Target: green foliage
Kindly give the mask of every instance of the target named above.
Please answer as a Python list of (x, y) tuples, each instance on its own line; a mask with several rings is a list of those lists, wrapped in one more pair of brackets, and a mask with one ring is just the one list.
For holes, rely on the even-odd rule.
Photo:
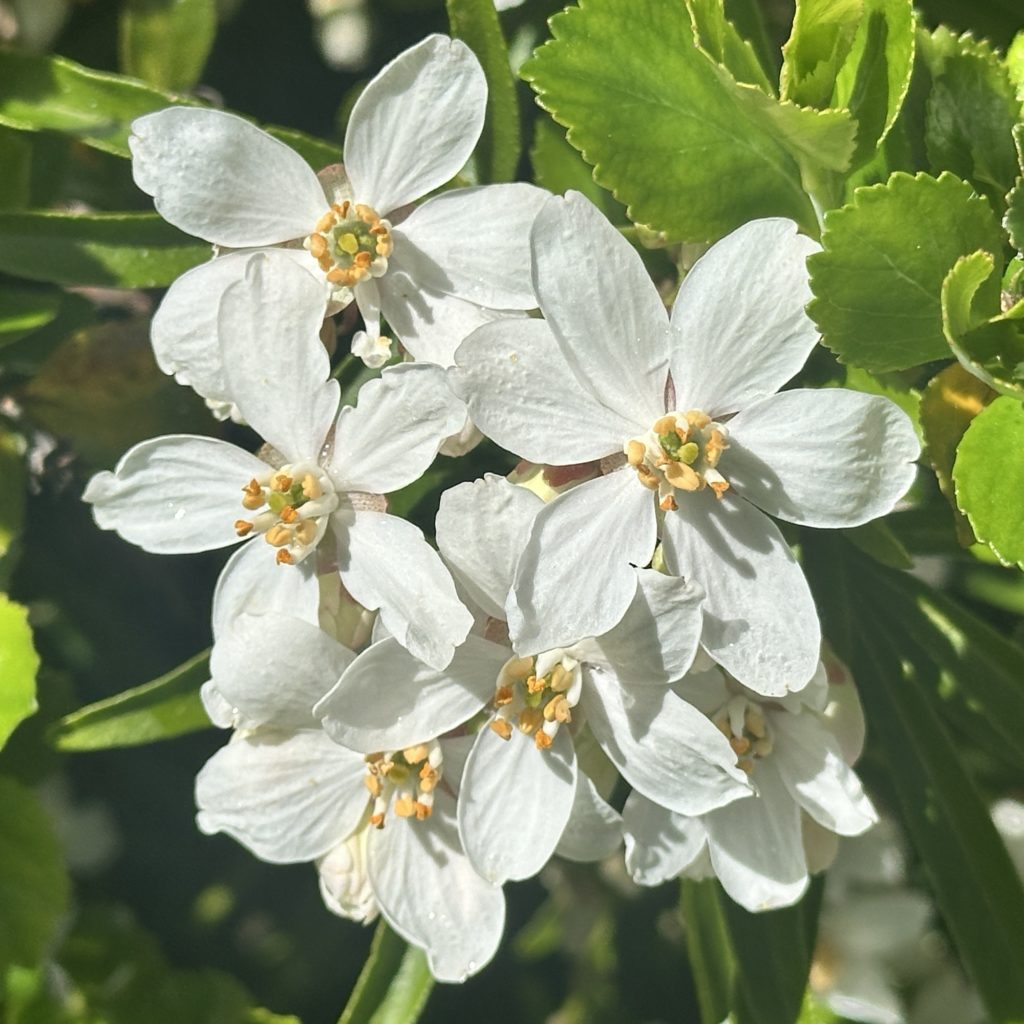
[(51, 728), (50, 737), (56, 748), (67, 751), (95, 750), (138, 745), (171, 738), (209, 727), (210, 723), (200, 700), (199, 688), (210, 677), (208, 652), (202, 652), (157, 679), (82, 708), (64, 717)]
[(1019, 400), (1008, 397), (999, 397), (973, 419), (959, 446), (953, 471), (958, 505), (968, 519), (977, 538), (988, 545), (1004, 564), (1024, 567), (1024, 518), (1021, 514), (1021, 497), (1024, 492), (1024, 407)]
[(23, 135), (10, 129), (0, 128), (0, 180), (5, 184), (0, 193), (0, 210), (10, 210), (22, 208), (29, 205), (31, 182), (31, 145)]
[(682, 878), (680, 885), (680, 905), (685, 927), (686, 949), (696, 986), (702, 1024), (719, 1024), (727, 1018), (732, 1004), (733, 979), (736, 967), (734, 954), (722, 908), (723, 898), (720, 888), (714, 880), (696, 881)]
[(705, 53), (728, 70), (738, 82), (755, 86), (774, 96), (775, 90), (752, 44), (741, 36), (733, 22), (729, 20), (721, 0), (688, 0), (687, 4), (693, 23), (696, 40)]
[(191, 88), (199, 79), (214, 39), (216, 24), (216, 6), (213, 0), (127, 0), (122, 9), (120, 20), (120, 38), (121, 64), (124, 72), (160, 89), (182, 90)]
[(40, 662), (34, 647), (31, 628), (28, 624), (27, 609), (9, 600), (6, 595), (0, 593), (0, 747), (2, 747), (18, 724), (37, 710), (36, 693), (36, 677)]
[(1004, 220), (1004, 226), (1008, 232), (1011, 244), (1020, 253), (1024, 253), (1024, 120), (1014, 126), (1012, 134), (1017, 155), (1018, 168), (1016, 184), (1006, 197), (1007, 209)]
[(62, 293), (57, 290), (0, 285), (0, 348), (25, 337), (54, 320), (61, 305)]
[[(998, 224), (987, 203), (973, 194), (970, 186), (947, 173), (935, 178), (896, 173), (885, 184), (858, 189), (851, 204), (826, 216), (822, 252), (808, 259), (814, 297), (807, 310), (822, 331), (824, 343), (842, 360), (875, 372), (899, 370), (948, 356), (949, 350), (943, 328), (941, 301), (943, 279), (959, 257), (981, 248), (997, 254), (1003, 248)], [(998, 302), (998, 277), (984, 286), (983, 297)]]

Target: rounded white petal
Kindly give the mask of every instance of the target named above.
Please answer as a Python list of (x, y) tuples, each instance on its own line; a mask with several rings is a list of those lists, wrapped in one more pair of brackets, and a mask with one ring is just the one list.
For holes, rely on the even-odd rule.
[(844, 761), (851, 765), (855, 764), (862, 754), (865, 740), (866, 726), (862, 705), (855, 685), (851, 679), (827, 687), (827, 703), (823, 711), (825, 725), (836, 739)]
[(528, 183), (512, 183), (454, 190), (431, 198), (416, 209), (395, 230), (395, 248), (399, 248), (406, 240), (437, 267), (446, 292), (493, 309), (533, 309), (538, 305), (533, 286), (529, 238), (532, 225), (549, 193)]
[(365, 924), (374, 920), (380, 912), (369, 881), (367, 862), (369, 829), (362, 828), (353, 833), (317, 863), (321, 895), (327, 908), (337, 915)]
[(771, 515), (797, 524), (821, 528), (853, 527), (890, 512), (912, 484), (920, 447), (909, 417), (887, 398), (839, 389), (785, 391), (748, 406), (728, 423), (730, 446), (720, 465), (735, 491)]
[(684, 496), (677, 511), (666, 514), (663, 538), (666, 562), (672, 572), (696, 581), (705, 589), (703, 644), (713, 658), (748, 688), (767, 696), (780, 696), (803, 687), (812, 678), (818, 666), (821, 640), (820, 626), (814, 602), (802, 570), (775, 524), (754, 506), (729, 492), (719, 501), (706, 491)]
[(545, 203), (534, 224), (531, 240), (534, 262), (535, 288), (543, 311), (567, 361), (583, 387), (601, 404), (624, 418), (641, 424), (644, 432), (665, 410), (665, 392), (669, 362), (668, 319), (661, 299), (637, 252), (587, 198), (571, 191), (564, 197), (554, 196)]
[(634, 882), (646, 886), (656, 886), (679, 876), (694, 862), (706, 845), (706, 833), (701, 819), (671, 812), (635, 791), (627, 799), (623, 810), (622, 823), (625, 839), (625, 865)]
[(461, 484), (447, 490), (441, 496), (435, 529), (437, 544), (442, 556), (471, 599), (491, 618), (504, 620), (506, 599), (512, 586), (516, 563), (527, 542), (534, 520), (543, 503), (539, 497), (524, 487), (513, 485), (504, 477), (488, 474), (482, 479)]
[(623, 843), (623, 819), (601, 796), (589, 776), (583, 770), (578, 770), (573, 806), (567, 823), (554, 852), (564, 858), (579, 862), (591, 862), (601, 860), (609, 856)]
[(196, 780), (197, 824), (205, 834), (224, 832), (245, 845), (259, 858), (274, 863), (308, 862), (327, 852), (352, 832), (365, 812), (369, 798), (363, 782), (366, 767), (363, 757), (339, 746), (318, 730), (293, 733), (258, 733), (237, 739), (220, 749), (202, 768)]
[(171, 435), (142, 442), (129, 450), (112, 470), (93, 475), (83, 494), (83, 500), (92, 504), (95, 521), (100, 528), (115, 531), (124, 539), (154, 553), (169, 554), (200, 552), (238, 543), (234, 524), (242, 511), (240, 491), (253, 476), (265, 472), (266, 464), (238, 447), (213, 438), (188, 435)]
[(297, 152), (240, 117), (217, 110), (189, 107), (173, 107), (135, 119), (129, 141), (135, 183), (153, 197), (156, 210), (167, 220), (188, 233), (220, 245), (235, 247), (268, 245), (302, 237), (309, 233), (328, 205), (315, 173)]
[(472, 617), (458, 598), (452, 579), (437, 553), (428, 545), (419, 529), (412, 524), (383, 513), (359, 512), (347, 518), (335, 517), (335, 530), (338, 543), (339, 570), (345, 587), (356, 600), (369, 610), (380, 609), (380, 618), (391, 635), (414, 656), (437, 670), (446, 667), (452, 659), (456, 646), (464, 641), (473, 623)]
[(561, 465), (591, 461), (622, 452), (624, 443), (644, 427), (606, 408), (586, 390), (573, 373), (545, 320), (499, 320), (476, 329), (461, 345), (455, 355), (456, 368), (448, 372), (454, 390), (467, 404), (471, 417), (484, 434), (503, 447), (532, 462)]
[(450, 180), (460, 171), (471, 155), (483, 126), (488, 86), (478, 60), (464, 42), (433, 34), (393, 59), (364, 89), (352, 110), (345, 137), (344, 162), (356, 201), (372, 206), (382, 215), (419, 198)]
[(528, 543), (517, 566), (514, 588), (508, 604), (508, 621), (516, 652), (525, 655), (570, 645), (584, 638), (603, 635), (622, 619), (638, 588), (634, 567), (649, 563), (656, 543), (654, 500), (631, 472), (622, 470), (585, 482), (555, 498), (539, 511)]
[(357, 406), (343, 408), (338, 418), (329, 471), (337, 486), (344, 490), (383, 494), (392, 492), (417, 480), (430, 465), (444, 439), (460, 429), (465, 419), (465, 408), (450, 390), (443, 370), (436, 366), (410, 363), (384, 370), (380, 377), (369, 381), (360, 388)]
[(230, 399), (237, 404), (246, 422), (288, 460), (316, 459), (337, 413), (340, 394), (338, 382), (330, 378), (330, 361), (319, 335), (328, 298), (322, 282), (285, 255), (271, 250), (250, 256), (243, 279), (229, 286), (223, 297), (218, 317), (218, 337)]
[(504, 927), (505, 907), (501, 889), (482, 879), (473, 869), (459, 844), (454, 802), (445, 792), (437, 791), (432, 815), (424, 821), (389, 817), (384, 828), (370, 835), (369, 874), (383, 916), (399, 935), (426, 952), (431, 973), (440, 981), (461, 982), (484, 967), (492, 958), (500, 942)]
[(724, 416), (776, 391), (800, 370), (818, 339), (817, 329), (803, 310), (811, 298), (805, 259), (820, 247), (808, 238), (798, 235), (796, 224), (783, 218), (755, 220), (728, 234), (699, 259), (682, 283), (672, 311), (672, 373), (679, 409), (701, 409), (714, 417)]
[(336, 742), (363, 753), (385, 750), (402, 749), (447, 732), (471, 718), (494, 696), (498, 676), (510, 651), (472, 635), (456, 651), (448, 667), (437, 671), (417, 660), (393, 638), (382, 639), (360, 654), (334, 688), (316, 705), (315, 713), (326, 731)]
[(587, 720), (596, 739), (627, 781), (642, 794), (673, 811), (690, 816), (698, 815), (748, 795), (751, 789), (744, 773), (736, 767), (736, 757), (726, 740), (708, 718), (667, 689), (652, 687), (634, 687), (627, 693), (616, 676), (595, 666), (584, 666), (583, 703)]

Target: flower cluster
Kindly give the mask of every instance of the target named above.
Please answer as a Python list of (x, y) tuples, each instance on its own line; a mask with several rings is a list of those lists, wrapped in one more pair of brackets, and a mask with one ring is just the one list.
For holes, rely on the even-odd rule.
[[(328, 908), (361, 921), (380, 915), (426, 954), (439, 980), (463, 980), (490, 960), (503, 934), (503, 883), (535, 875), (551, 857), (603, 860), (624, 844), (628, 872), (643, 886), (683, 874), (716, 874), (732, 897), (753, 911), (791, 904), (835, 853), (836, 837), (863, 834), (877, 817), (852, 768), (864, 735), (854, 684), (823, 648), (818, 617), (798, 560), (777, 521), (815, 528), (855, 527), (890, 511), (911, 484), (919, 446), (908, 418), (888, 399), (839, 389), (784, 389), (815, 347), (805, 260), (818, 247), (786, 219), (753, 221), (711, 247), (684, 278), (670, 314), (635, 249), (582, 195), (553, 196), (525, 183), (444, 189), (469, 160), (483, 125), (487, 85), (477, 60), (463, 43), (432, 35), (384, 68), (352, 108), (342, 163), (315, 173), (296, 152), (242, 119), (209, 109), (175, 107), (138, 119), (131, 140), (135, 180), (169, 222), (214, 244), (214, 257), (173, 284), (153, 323), (153, 344), (160, 367), (265, 440), (255, 454), (209, 436), (164, 436), (137, 445), (85, 490), (98, 524), (151, 552), (180, 553), (237, 545), (215, 588), (211, 678), (202, 691), (211, 719), (233, 736), (198, 774), (199, 828), (230, 834), (268, 862), (315, 862)], [(433, 546), (412, 523), (389, 513), (388, 495), (421, 479), (440, 452), (463, 454), (482, 434), (559, 482), (545, 492), (492, 474), (441, 493)], [(355, 302), (365, 325), (352, 350), (379, 372), (344, 406), (322, 330), (325, 320)]]

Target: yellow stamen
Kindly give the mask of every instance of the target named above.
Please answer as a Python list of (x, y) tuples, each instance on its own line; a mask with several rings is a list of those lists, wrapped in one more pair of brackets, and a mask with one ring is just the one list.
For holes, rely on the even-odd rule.
[(297, 510), (292, 505), (288, 505), (283, 507), (279, 517), (283, 523), (290, 524), (296, 521), (299, 517)]
[(419, 763), (427, 758), (429, 751), (427, 744), (417, 744), (402, 751), (403, 756), (409, 764), (415, 764)]
[(266, 532), (265, 537), (266, 542), (272, 546), (277, 547), (282, 547), (291, 543), (292, 539), (292, 531), (280, 524), (275, 524)]
[(398, 817), (405, 818), (413, 816), (415, 812), (415, 806), (414, 802), (410, 796), (406, 795), (396, 799), (393, 806), (394, 812)]
[(285, 492), (289, 490), (293, 483), (293, 479), (285, 474), (277, 474), (272, 481), (272, 490), (279, 492)]
[(495, 718), (490, 723), (490, 727), (498, 736), (504, 740), (509, 740), (512, 733), (512, 726), (505, 718)]
[(254, 529), (254, 523), (240, 519), (235, 521), (234, 527), (238, 537), (245, 537)]
[(550, 748), (552, 744), (552, 737), (542, 730), (538, 730), (534, 736), (535, 745), (537, 749), (544, 750)]
[(314, 500), (320, 498), (323, 492), (319, 481), (311, 474), (306, 474), (303, 479), (302, 484), (302, 492), (303, 496), (310, 500)]
[(277, 551), (276, 560), (277, 564), (285, 564), (289, 565), (294, 564), (294, 558), (287, 550), (283, 548)]
[(639, 440), (632, 440), (628, 443), (627, 450), (627, 459), (630, 465), (634, 467), (638, 467), (643, 463), (646, 451), (645, 447)]

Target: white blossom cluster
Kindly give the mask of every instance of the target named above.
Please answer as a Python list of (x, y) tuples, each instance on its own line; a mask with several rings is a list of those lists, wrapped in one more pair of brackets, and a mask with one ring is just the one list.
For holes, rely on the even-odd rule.
[[(908, 418), (888, 399), (840, 389), (783, 389), (815, 348), (805, 258), (818, 247), (785, 219), (754, 221), (712, 246), (685, 277), (670, 315), (637, 253), (582, 195), (553, 196), (526, 183), (443, 189), (468, 162), (483, 126), (487, 84), (477, 60), (463, 43), (434, 35), (399, 56), (370, 83), (351, 112), (342, 164), (315, 174), (298, 154), (238, 116), (183, 106), (139, 118), (131, 140), (135, 180), (169, 222), (214, 244), (214, 257), (173, 284), (153, 322), (153, 345), (161, 368), (265, 439), (256, 455), (212, 437), (176, 435), (141, 442), (85, 490), (98, 524), (153, 553), (197, 552), (236, 544), (214, 592), (212, 674), (203, 696), (212, 720), (234, 733), (196, 780), (200, 829), (230, 834), (267, 862), (316, 862), (327, 906), (364, 922), (379, 912), (402, 937), (425, 950), (437, 978), (460, 981), (489, 962), (503, 934), (503, 883), (536, 875), (553, 854), (581, 861), (605, 859), (623, 845), (629, 873), (643, 886), (681, 875), (716, 875), (733, 898), (752, 911), (792, 904), (835, 853), (836, 837), (864, 833), (877, 817), (853, 770), (865, 728), (853, 683), (823, 652), (818, 617), (800, 565), (775, 520), (817, 528), (851, 528), (890, 511), (911, 484), (919, 446)], [(433, 547), (413, 524), (389, 513), (387, 495), (421, 479), (440, 451), (458, 458), (481, 433), (561, 481), (544, 494), (493, 474), (442, 493)], [(404, 358), (361, 387), (355, 406), (343, 405), (321, 334), (325, 319), (354, 301), (366, 325), (352, 347), (371, 366), (388, 362), (394, 338)]]

